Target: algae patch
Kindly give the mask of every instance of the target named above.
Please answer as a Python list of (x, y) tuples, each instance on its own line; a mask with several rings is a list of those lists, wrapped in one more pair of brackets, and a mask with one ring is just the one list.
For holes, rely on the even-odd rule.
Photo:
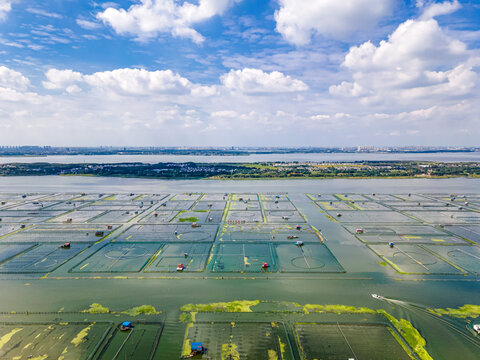
[(98, 303), (94, 303), (90, 305), (89, 309), (88, 309), (81, 311), (85, 313), (96, 314), (101, 314), (110, 313), (110, 310), (106, 307), (105, 307)]
[(228, 344), (222, 344), (222, 348), (221, 357), (222, 360), (240, 360), (240, 355), (238, 351), (237, 350), (237, 345), (236, 345), (232, 343)]
[(427, 309), (432, 313), (439, 316), (448, 315), (453, 317), (465, 319), (466, 318), (476, 318), (480, 316), (480, 305), (467, 304), (455, 309), (451, 308), (441, 309)]
[(183, 346), (182, 351), (182, 356), (186, 356), (190, 355), (191, 351), (191, 341), (188, 337), (190, 328), (194, 326), (194, 323), (192, 322), (188, 324), (187, 324)]
[(269, 348), (268, 353), (268, 360), (278, 360), (278, 356), (275, 350), (270, 350)]
[(76, 337), (70, 342), (76, 346), (74, 347), (76, 347), (85, 341), (91, 328), (92, 328), (93, 324), (91, 324), (79, 332), (76, 336)]
[(141, 314), (150, 315), (154, 315), (159, 313), (155, 308), (154, 306), (150, 305), (143, 305), (136, 307), (124, 311), (121, 313), (126, 314), (132, 316), (137, 316)]
[(426, 341), (421, 335), (415, 327), (408, 321), (404, 319), (399, 320), (389, 314), (384, 310), (378, 310), (378, 313), (382, 314), (386, 317), (402, 336), (418, 356), (422, 360), (434, 360), (428, 353), (425, 348)]
[[(130, 309), (120, 312), (122, 314), (126, 314), (132, 316), (137, 316), (141, 314), (150, 315), (159, 314), (153, 305), (142, 305), (140, 306), (134, 307)], [(92, 303), (89, 308), (82, 311), (84, 313), (97, 314), (116, 313), (108, 308), (98, 303)]]
[(62, 352), (62, 353), (58, 359), (59, 360), (64, 360), (65, 358), (65, 356), (68, 352), (68, 345)]
[(252, 312), (251, 307), (258, 305), (261, 302), (258, 300), (248, 301), (247, 299), (242, 301), (222, 302), (206, 304), (187, 304), (182, 307), (181, 310), (187, 312), (248, 312)]
[(177, 220), (181, 223), (186, 222), (192, 222), (192, 223), (200, 221), (199, 220), (199, 219), (195, 217), (183, 217), (185, 218), (180, 218)]
[(15, 334), (23, 330), (22, 328), (16, 328), (12, 330), (12, 331), (5, 335), (0, 338), (0, 351), (3, 347), (3, 346), (7, 344)]
[(347, 313), (350, 314), (373, 314), (377, 313), (373, 310), (365, 307), (358, 307), (342, 305), (324, 305), (310, 304), (306, 304), (303, 308), (305, 313), (314, 312), (322, 313), (323, 312), (341, 314)]
[(192, 317), (191, 313), (188, 313), (184, 312), (179, 315), (179, 321), (184, 323), (188, 323), (192, 321)]
[(179, 317), (179, 321), (185, 323), (195, 322), (196, 320), (196, 316), (197, 312), (193, 312), (189, 313), (184, 312), (182, 313), (181, 313)]
[(281, 358), (282, 360), (284, 359), (284, 355), (286, 350), (286, 344), (282, 342), (280, 337), (278, 337), (278, 341), (280, 348)]

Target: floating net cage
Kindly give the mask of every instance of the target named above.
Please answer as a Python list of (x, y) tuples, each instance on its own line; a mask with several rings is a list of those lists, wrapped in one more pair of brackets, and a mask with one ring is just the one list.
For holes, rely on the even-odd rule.
[(384, 325), (360, 325), (338, 324), (297, 324), (295, 328), (300, 347), (305, 359), (309, 360), (318, 359), (348, 359), (352, 358), (357, 359), (367, 358), (373, 360), (406, 360), (411, 359), (402, 346), (392, 334), (394, 330)]

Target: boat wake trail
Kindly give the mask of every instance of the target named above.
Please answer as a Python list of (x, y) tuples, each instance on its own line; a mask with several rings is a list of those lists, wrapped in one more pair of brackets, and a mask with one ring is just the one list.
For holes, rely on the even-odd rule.
[(465, 327), (460, 326), (457, 324), (440, 316), (429, 310), (425, 307), (419, 304), (404, 301), (385, 297), (377, 294), (372, 294), (372, 297), (376, 299), (397, 305), (407, 310), (414, 311), (419, 311), (431, 317), (436, 319), (452, 330), (456, 332), (462, 336), (466, 340), (470, 343), (480, 349), (480, 340), (475, 337), (473, 337), (471, 332)]

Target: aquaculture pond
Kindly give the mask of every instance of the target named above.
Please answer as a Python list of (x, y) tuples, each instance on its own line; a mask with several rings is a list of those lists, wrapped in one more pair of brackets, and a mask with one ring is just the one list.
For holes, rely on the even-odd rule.
[(480, 323), (480, 239), (480, 181), (463, 179), (424, 180), (237, 181), (166, 181), (69, 177), (0, 178), (0, 342), (0, 359), (178, 359), (188, 356), (202, 343), (194, 359), (478, 359), (480, 340), (472, 325)]

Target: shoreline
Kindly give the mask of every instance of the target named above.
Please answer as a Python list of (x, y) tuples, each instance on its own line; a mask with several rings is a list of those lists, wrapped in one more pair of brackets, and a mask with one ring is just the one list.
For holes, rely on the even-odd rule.
[(427, 176), (362, 176), (354, 177), (356, 176), (346, 177), (342, 176), (334, 177), (315, 177), (311, 176), (307, 177), (233, 177), (229, 178), (219, 177), (160, 177), (146, 176), (110, 175), (88, 174), (46, 174), (10, 175), (0, 174), (0, 178), (9, 178), (20, 177), (24, 178), (35, 177), (78, 177), (101, 178), (132, 179), (163, 180), (161, 181), (170, 180), (175, 181), (182, 180), (187, 181), (189, 180), (196, 181), (200, 180), (205, 181), (262, 181), (295, 180), (343, 180), (379, 180), (383, 179), (388, 180), (432, 180), (453, 179), (457, 179), (461, 178), (466, 179), (480, 179), (480, 175), (464, 176), (465, 175)]

